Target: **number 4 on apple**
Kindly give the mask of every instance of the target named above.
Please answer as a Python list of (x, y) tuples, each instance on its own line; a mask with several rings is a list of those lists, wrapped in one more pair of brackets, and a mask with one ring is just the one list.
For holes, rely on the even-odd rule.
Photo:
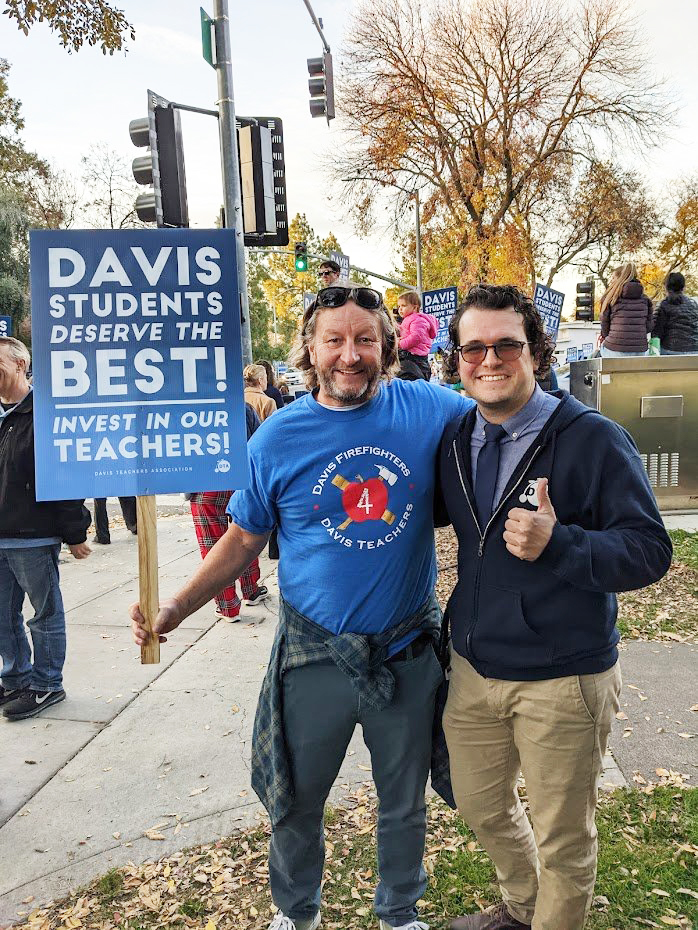
[(350, 482), (340, 475), (336, 475), (332, 480), (332, 484), (342, 491), (342, 505), (347, 515), (347, 519), (339, 526), (339, 530), (344, 530), (353, 522), (364, 522), (371, 519), (379, 519), (372, 516), (370, 511), (381, 512), (380, 518), (390, 526), (394, 522), (395, 516), (387, 507), (388, 493), (383, 474), (378, 477), (365, 480), (359, 474), (357, 482)]

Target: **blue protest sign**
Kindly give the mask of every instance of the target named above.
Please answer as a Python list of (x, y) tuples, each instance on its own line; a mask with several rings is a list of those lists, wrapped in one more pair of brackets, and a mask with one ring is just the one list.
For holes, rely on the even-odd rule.
[(566, 351), (566, 362), (569, 363), (580, 359), (579, 350), (575, 347), (569, 347)]
[(348, 255), (334, 250), (329, 253), (329, 258), (340, 266), (340, 282), (348, 282), (350, 275), (350, 260)]
[(593, 343), (586, 343), (582, 345), (580, 359), (587, 359), (591, 357), (593, 353), (594, 349)]
[(457, 308), (458, 296), (456, 286), (422, 292), (423, 311), (434, 317), (438, 324), (438, 332), (429, 351), (434, 352), (439, 348), (444, 349), (448, 343), (448, 325)]
[(315, 298), (317, 294), (313, 293), (304, 292), (303, 297), (303, 306), (304, 312), (306, 311)]
[(553, 341), (557, 341), (561, 312), (564, 300), (564, 293), (554, 290), (541, 284), (537, 284), (535, 289), (534, 298), (534, 303), (542, 319), (547, 334), (551, 336)]
[(12, 318), (9, 316), (0, 316), (0, 336), (12, 336)]
[(241, 366), (240, 317), (233, 230), (160, 229), (156, 230), (34, 231), (30, 234), (36, 481), (37, 500), (50, 500), (244, 488), (249, 482)]

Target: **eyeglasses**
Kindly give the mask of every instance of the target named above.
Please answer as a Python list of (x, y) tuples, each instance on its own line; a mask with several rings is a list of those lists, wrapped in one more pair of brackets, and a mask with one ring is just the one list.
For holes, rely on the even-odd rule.
[(337, 272), (335, 272), (331, 270), (326, 270), (324, 271), (319, 271), (317, 272), (317, 276), (321, 278), (323, 277), (327, 277), (331, 276)]
[(456, 350), (460, 355), (464, 362), (471, 364), (480, 364), (485, 360), (488, 350), (493, 349), (496, 356), (500, 361), (509, 362), (519, 359), (521, 356), (525, 345), (530, 345), (530, 343), (511, 340), (502, 340), (497, 343), (488, 345), (480, 343), (471, 344), (463, 346), (457, 346)]
[(360, 287), (353, 287), (329, 286), (318, 291), (316, 300), (318, 306), (328, 308), (337, 308), (343, 306), (350, 300), (354, 301), (359, 307), (369, 310), (378, 310), (384, 304), (380, 292), (370, 288)]

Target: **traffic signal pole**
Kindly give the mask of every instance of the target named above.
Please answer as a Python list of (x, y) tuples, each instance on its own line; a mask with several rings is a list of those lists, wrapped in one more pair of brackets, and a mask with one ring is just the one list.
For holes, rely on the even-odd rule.
[(242, 356), (243, 366), (253, 362), (246, 273), (242, 208), (232, 72), (228, 7), (228, 0), (214, 0), (214, 20), (218, 93), (219, 127), (222, 168), (225, 200), (225, 227), (236, 229), (236, 249), (238, 284), (240, 303)]

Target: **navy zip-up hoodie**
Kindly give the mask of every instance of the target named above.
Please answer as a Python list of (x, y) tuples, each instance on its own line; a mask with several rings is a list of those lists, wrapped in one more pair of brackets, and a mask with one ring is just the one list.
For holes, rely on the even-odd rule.
[[(617, 661), (616, 592), (644, 587), (659, 580), (669, 568), (673, 551), (634, 441), (622, 427), (562, 391), (553, 393), (562, 399), (514, 472), (486, 528), (478, 527), (471, 480), (470, 439), (475, 422), (475, 409), (446, 427), (440, 450), (439, 473), (440, 491), (459, 541), (458, 581), (447, 605), (453, 646), (482, 676), (508, 680), (534, 680), (604, 671)], [(549, 496), (558, 518), (550, 542), (536, 561), (523, 561), (509, 553), (502, 537), (508, 513), (514, 507), (535, 509), (535, 487), (540, 477), (549, 478)]]

